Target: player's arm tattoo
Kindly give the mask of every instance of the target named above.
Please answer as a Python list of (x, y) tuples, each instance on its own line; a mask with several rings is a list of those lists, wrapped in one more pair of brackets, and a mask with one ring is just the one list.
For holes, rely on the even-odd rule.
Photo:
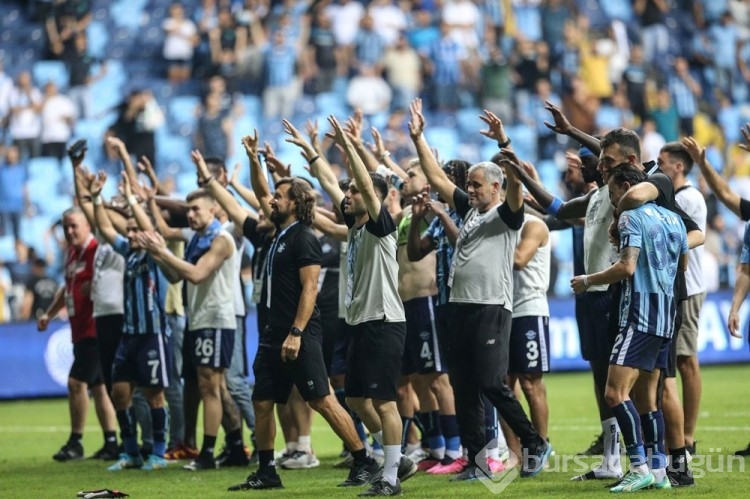
[(629, 246), (622, 249), (620, 253), (620, 262), (626, 266), (634, 268), (637, 262), (640, 252), (640, 248), (636, 247), (629, 247)]

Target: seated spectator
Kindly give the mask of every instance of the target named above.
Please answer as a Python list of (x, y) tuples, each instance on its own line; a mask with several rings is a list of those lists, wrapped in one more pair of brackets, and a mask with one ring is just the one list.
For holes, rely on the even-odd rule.
[(25, 164), (21, 159), (18, 147), (11, 145), (6, 148), (5, 156), (0, 166), (0, 234), (4, 235), (10, 232), (16, 241), (19, 241), (20, 227), (20, 221), (28, 202), (26, 183), (28, 177)]
[(47, 272), (47, 264), (45, 260), (41, 258), (37, 258), (32, 263), (32, 276), (25, 285), (26, 289), (20, 309), (19, 320), (28, 321), (35, 321), (44, 314), (53, 300), (59, 285)]
[(41, 156), (54, 157), (61, 161), (66, 156), (66, 144), (72, 136), (77, 113), (74, 102), (66, 95), (59, 93), (56, 83), (50, 81), (45, 86), (45, 91), (41, 114), (41, 133), (40, 137), (41, 147)]
[(42, 96), (38, 88), (33, 86), (31, 74), (27, 70), (18, 74), (17, 83), (10, 96), (9, 103), (10, 114), (9, 121), (9, 133), (13, 144), (18, 147), (22, 158), (38, 157), (40, 153), (40, 145), (39, 138), (41, 131), (41, 120)]
[(196, 26), (192, 20), (186, 18), (184, 8), (180, 3), (173, 3), (169, 9), (169, 17), (164, 20), (162, 27), (166, 34), (163, 49), (163, 56), (167, 64), (167, 77), (170, 83), (177, 84), (189, 79), (191, 75), (191, 68), (195, 47), (199, 40)]
[(389, 111), (392, 97), (391, 89), (373, 66), (364, 64), (360, 66), (359, 74), (351, 79), (347, 91), (347, 103), (354, 109), (361, 109), (365, 117), (369, 118)]

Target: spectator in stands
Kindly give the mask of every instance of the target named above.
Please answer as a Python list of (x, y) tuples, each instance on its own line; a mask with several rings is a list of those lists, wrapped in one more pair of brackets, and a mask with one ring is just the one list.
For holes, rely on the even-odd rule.
[(221, 104), (221, 96), (217, 93), (209, 93), (205, 98), (203, 106), (199, 109), (197, 126), (195, 140), (195, 146), (207, 157), (212, 157), (227, 158), (232, 156), (233, 152), (231, 141), (233, 133), (233, 121), (231, 115), (222, 109)]
[(474, 49), (478, 48), (480, 43), (479, 34), (482, 27), (480, 12), (476, 5), (470, 0), (447, 0), (443, 4), (440, 16), (441, 22), (448, 25), (451, 36), (455, 41), (465, 49)]
[(191, 68), (195, 47), (199, 41), (197, 29), (193, 21), (185, 17), (184, 7), (179, 3), (173, 3), (169, 9), (169, 16), (164, 21), (162, 27), (166, 34), (163, 49), (163, 56), (167, 64), (167, 77), (170, 83), (177, 84), (188, 80), (191, 75)]
[(20, 232), (20, 222), (25, 208), (28, 204), (28, 199), (26, 187), (27, 175), (26, 165), (21, 159), (18, 147), (14, 146), (8, 146), (5, 151), (5, 156), (0, 167), (0, 234), (12, 233), (15, 240), (19, 242)]
[(512, 74), (513, 70), (499, 45), (494, 44), (489, 47), (489, 56), (480, 69), (481, 101), (482, 108), (490, 111), (506, 123), (514, 122), (513, 104), (512, 99), (513, 87)]
[(662, 148), (666, 143), (664, 138), (656, 129), (656, 125), (653, 119), (647, 118), (643, 123), (641, 134), (642, 142), (642, 153), (641, 157), (644, 162), (655, 161), (658, 157)]
[(644, 51), (644, 58), (647, 63), (659, 66), (664, 64), (664, 57), (667, 53), (669, 41), (669, 33), (665, 23), (666, 15), (669, 11), (669, 7), (666, 0), (634, 0), (634, 9), (640, 20), (641, 33), (642, 43)]
[(236, 66), (238, 61), (246, 49), (247, 41), (247, 28), (237, 25), (231, 11), (227, 8), (223, 8), (219, 10), (218, 19), (218, 25), (209, 31), (209, 36), (211, 56), (211, 60), (214, 67), (214, 73), (222, 75), (228, 80), (228, 86), (231, 88), (236, 88), (233, 78), (236, 74)]
[(674, 62), (673, 69), (668, 78), (667, 83), (679, 117), (680, 131), (685, 135), (689, 136), (693, 134), (694, 125), (693, 120), (698, 111), (698, 100), (702, 95), (702, 88), (689, 72), (689, 68), (686, 59), (682, 57), (677, 57)]
[(426, 54), (432, 44), (441, 38), (441, 30), (433, 24), (432, 12), (423, 5), (421, 3), (412, 14), (413, 19), (407, 35), (411, 46), (421, 54)]
[(48, 49), (52, 58), (61, 59), (74, 49), (74, 40), (77, 33), (84, 32), (86, 27), (90, 21), (90, 17), (85, 17), (86, 21), (80, 25), (75, 14), (67, 10), (65, 4), (61, 4), (61, 8), (53, 10), (53, 15), (46, 18), (45, 27), (49, 45)]
[(315, 94), (332, 91), (337, 69), (337, 50), (335, 37), (332, 27), (331, 19), (326, 9), (320, 9), (316, 11), (310, 33), (310, 41), (305, 53), (305, 65), (307, 69), (307, 78), (305, 87), (306, 93)]
[(735, 79), (738, 53), (737, 48), (740, 41), (740, 34), (738, 28), (734, 22), (731, 12), (727, 11), (721, 14), (719, 22), (712, 25), (708, 30), (708, 35), (712, 43), (714, 56), (713, 61), (713, 66), (715, 74), (715, 78), (714, 85), (724, 93), (730, 93)]
[(676, 107), (672, 101), (671, 94), (667, 88), (660, 88), (657, 93), (656, 106), (649, 113), (650, 117), (654, 122), (656, 126), (656, 131), (668, 142), (679, 140), (680, 122)]
[(369, 14), (372, 18), (375, 31), (380, 35), (387, 47), (391, 47), (396, 44), (402, 31), (408, 27), (408, 22), (406, 14), (402, 8), (395, 4), (393, 0), (371, 0), (369, 7)]
[(7, 125), (7, 121), (9, 117), (10, 105), (10, 98), (13, 91), (14, 85), (12, 77), (5, 72), (2, 58), (0, 58), (0, 141), (5, 144), (5, 130)]
[[(88, 41), (85, 32), (76, 34), (74, 41), (74, 50), (70, 51), (63, 59), (68, 70), (69, 76), (67, 95), (72, 99), (77, 109), (77, 115), (83, 119), (89, 118), (91, 105), (90, 87), (93, 83), (106, 75), (107, 68), (106, 61), (96, 59), (88, 53)], [(95, 64), (99, 64), (99, 71), (95, 74), (91, 73)]]
[(3, 323), (10, 322), (12, 318), (11, 311), (7, 298), (12, 288), (12, 284), (10, 274), (2, 261), (0, 261), (0, 324)]
[(44, 314), (49, 307), (59, 286), (57, 282), (47, 274), (47, 264), (45, 260), (41, 258), (36, 258), (32, 264), (32, 276), (29, 281), (25, 284), (26, 289), (21, 307), (19, 319), (25, 321), (31, 320), (35, 321)]
[(432, 107), (440, 111), (454, 111), (459, 107), (458, 88), (464, 77), (464, 67), (468, 60), (468, 54), (462, 45), (455, 41), (451, 35), (451, 25), (445, 22), (441, 24), (441, 35), (440, 39), (431, 44), (425, 54), (430, 64), (425, 68), (430, 76), (432, 94), (431, 99)]
[(118, 117), (112, 128), (114, 135), (121, 138), (125, 143), (127, 148), (136, 158), (147, 157), (152, 164), (156, 164), (155, 160), (156, 156), (155, 130), (163, 124), (165, 119), (162, 111), (150, 90), (144, 89), (139, 89), (131, 92), (129, 96), (118, 108)]
[(361, 20), (365, 13), (362, 3), (356, 0), (338, 0), (337, 2), (327, 6), (326, 10), (332, 21), (332, 27), (339, 53), (338, 57), (341, 62), (339, 69), (339, 75), (346, 75), (349, 69), (353, 53), (353, 49), (359, 28)]
[(573, 17), (573, 12), (571, 11), (570, 2), (562, 0), (547, 0), (541, 7), (541, 26), (543, 39), (548, 45), (552, 45), (563, 38), (565, 22)]
[(271, 41), (267, 42), (263, 50), (265, 75), (265, 87), (263, 91), (263, 109), (265, 118), (270, 119), (292, 116), (295, 103), (300, 93), (300, 84), (296, 69), (300, 51), (298, 46), (287, 42), (285, 35), (282, 31), (277, 31), (271, 35)]
[(59, 93), (57, 85), (51, 81), (44, 86), (45, 90), (41, 113), (41, 133), (40, 137), (41, 147), (41, 156), (54, 157), (61, 161), (66, 154), (66, 144), (72, 135), (77, 114), (74, 102), (66, 95)]
[(33, 86), (31, 74), (27, 71), (23, 71), (18, 75), (16, 85), (11, 93), (9, 101), (10, 114), (9, 125), (9, 133), (13, 143), (18, 147), (22, 158), (38, 157), (40, 153), (40, 145), (39, 138), (41, 131), (41, 120), (42, 96), (38, 88)]
[(641, 45), (635, 45), (631, 48), (630, 57), (630, 61), (623, 74), (622, 84), (625, 90), (628, 101), (635, 117), (642, 122), (647, 115), (646, 108), (646, 83), (648, 74), (648, 70), (643, 59), (643, 51)]
[(355, 69), (362, 64), (376, 67), (379, 65), (384, 53), (386, 45), (385, 41), (378, 32), (375, 31), (372, 15), (366, 14), (362, 19), (360, 23), (360, 28), (355, 40), (355, 59), (351, 61), (351, 69)]
[(375, 67), (366, 64), (362, 64), (359, 70), (359, 74), (351, 79), (347, 91), (347, 102), (353, 109), (360, 109), (366, 118), (370, 119), (375, 115), (381, 115), (389, 111), (392, 97), (391, 89), (383, 78), (378, 73)]
[(403, 33), (398, 36), (396, 44), (391, 48), (387, 49), (382, 60), (382, 65), (388, 82), (393, 92), (392, 109), (407, 109), (414, 98), (418, 97), (422, 87), (422, 63), (418, 53), (409, 44), (408, 38)]
[(548, 115), (548, 111), (545, 103), (549, 102), (559, 107), (561, 106), (561, 100), (559, 96), (553, 92), (551, 84), (547, 79), (541, 79), (537, 81), (536, 92), (529, 100), (526, 109), (519, 109), (519, 119), (525, 123), (530, 127), (536, 129), (537, 141), (537, 148), (540, 159), (551, 159), (559, 148), (557, 140), (557, 134), (543, 123)]

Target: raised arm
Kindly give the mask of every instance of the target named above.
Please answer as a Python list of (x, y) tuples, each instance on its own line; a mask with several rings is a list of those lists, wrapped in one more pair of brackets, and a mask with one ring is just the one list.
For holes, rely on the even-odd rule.
[(337, 223), (321, 213), (321, 208), (316, 208), (317, 213), (313, 220), (313, 227), (326, 235), (335, 239), (341, 242), (347, 242), (348, 228), (343, 224)]
[[(242, 169), (242, 164), (238, 162), (236, 165), (230, 178), (229, 184), (241, 198), (251, 206), (255, 211), (260, 211), (260, 203), (252, 190), (243, 185), (239, 178), (239, 174)], [(257, 213), (250, 210), (246, 210), (247, 215), (253, 218), (257, 218)]]
[(405, 180), (407, 176), (406, 172), (392, 159), (391, 154), (385, 147), (382, 137), (377, 128), (371, 126), (371, 134), (374, 140), (373, 153), (380, 161), (382, 165), (389, 169), (394, 174), (403, 180)]
[(371, 220), (377, 220), (380, 214), (382, 205), (381, 201), (376, 195), (370, 174), (362, 160), (359, 156), (347, 133), (335, 117), (332, 115), (327, 118), (333, 129), (334, 139), (344, 150), (349, 160), (356, 185), (360, 192)]
[(140, 230), (153, 231), (154, 227), (148, 215), (136, 198), (133, 193), (129, 177), (125, 172), (121, 173), (123, 181), (122, 183), (124, 194), (131, 209), (135, 220)]
[[(708, 185), (720, 201), (739, 217), (744, 220), (740, 209), (741, 197), (731, 189), (725, 179), (720, 176), (712, 166), (706, 157), (706, 149), (698, 144), (693, 137), (687, 137), (682, 139), (682, 145), (686, 148), (692, 159), (699, 167), (702, 174)], [(750, 144), (750, 124), (741, 129), (746, 141)], [(750, 148), (747, 144), (740, 144), (740, 147), (749, 152)]]
[(355, 109), (353, 114), (345, 123), (344, 129), (357, 154), (368, 171), (375, 172), (381, 163), (374, 157), (369, 149), (364, 143), (361, 136), (363, 123), (363, 114), (361, 109)]
[(544, 106), (552, 115), (554, 124), (545, 121), (544, 124), (550, 129), (559, 134), (570, 137), (582, 144), (598, 156), (601, 150), (599, 140), (571, 125), (560, 109), (549, 101), (546, 101)]
[(109, 244), (114, 244), (118, 234), (110, 219), (101, 197), (101, 192), (107, 179), (106, 173), (102, 171), (96, 177), (93, 173), (88, 175), (88, 188), (93, 198), (94, 214), (96, 225), (99, 232), (106, 240)]
[(519, 242), (516, 247), (514, 255), (514, 270), (521, 270), (525, 268), (534, 256), (538, 249), (549, 243), (549, 231), (545, 223), (540, 219), (536, 219), (532, 218), (524, 224)]
[(140, 159), (137, 163), (137, 167), (139, 171), (143, 173), (148, 177), (153, 189), (155, 190), (156, 194), (163, 195), (167, 194), (164, 190), (158, 177), (148, 157), (144, 155)]
[(424, 135), (425, 121), (422, 111), (422, 104), (421, 99), (417, 98), (410, 104), (411, 120), (408, 125), (410, 135), (415, 145), (422, 169), (432, 189), (436, 191), (452, 208), (455, 208), (453, 198), (457, 186), (450, 180), (437, 161), (431, 148)]
[(420, 231), (422, 221), (427, 213), (430, 200), (429, 193), (429, 184), (423, 192), (418, 195), (411, 203), (412, 215), (412, 219), (409, 228), (407, 243), (407, 256), (410, 261), (419, 261), (435, 249), (436, 245), (432, 237), (422, 235)]
[(272, 211), (270, 203), (272, 196), (267, 180), (263, 172), (258, 156), (258, 141), (257, 130), (254, 130), (254, 136), (246, 136), (241, 139), (250, 163), (250, 172), (251, 184), (260, 206), (266, 217), (270, 220)]
[(165, 239), (156, 232), (142, 231), (137, 237), (142, 246), (147, 249), (158, 263), (166, 265), (182, 278), (193, 284), (197, 284), (209, 277), (218, 269), (223, 262), (232, 256), (234, 249), (234, 243), (225, 237), (216, 237), (212, 242), (208, 251), (202, 255), (194, 265), (176, 256), (168, 250)]
[(133, 165), (128, 151), (123, 141), (117, 137), (112, 136), (107, 138), (107, 142), (116, 152), (123, 164), (124, 169), (132, 184), (137, 182), (137, 173)]
[(219, 204), (233, 222), (235, 226), (241, 228), (249, 214), (248, 210), (242, 207), (226, 188), (212, 178), (205, 162), (202, 156), (196, 164), (198, 178), (204, 183), (206, 189)]
[(157, 231), (166, 239), (172, 241), (184, 241), (182, 229), (169, 226), (163, 216), (161, 210), (163, 209), (158, 205), (155, 196), (149, 200), (150, 207), (154, 220)]
[(340, 206), (344, 198), (344, 194), (338, 184), (338, 180), (324, 156), (318, 153), (313, 147), (295, 127), (287, 120), (283, 120), (284, 131), (290, 136), (286, 141), (299, 147), (302, 155), (309, 165), (308, 172), (319, 181), (320, 185), (328, 194), (336, 207)]

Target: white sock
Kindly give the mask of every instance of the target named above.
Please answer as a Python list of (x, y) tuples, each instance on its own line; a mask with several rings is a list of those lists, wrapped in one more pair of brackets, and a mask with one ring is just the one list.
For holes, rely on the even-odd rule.
[(666, 468), (659, 468), (657, 469), (652, 469), (651, 471), (653, 474), (655, 478), (657, 483), (663, 482), (666, 477)]
[(371, 434), (373, 438), (373, 439), (381, 445), (381, 448), (383, 445), (383, 434), (382, 430)]
[(490, 458), (495, 459), (495, 460), (499, 459), (500, 452), (499, 451), (499, 447), (493, 447), (495, 448), (491, 448), (487, 449), (487, 457)]
[(498, 423), (497, 439), (498, 449), (500, 449), (507, 448), (507, 442), (502, 428), (500, 424)]
[(622, 472), (619, 437), (620, 431), (616, 418), (613, 417), (601, 422), (604, 437), (603, 442), (603, 450), (604, 452), (601, 467), (603, 471), (610, 471), (618, 474)]
[(445, 446), (440, 448), (434, 449), (430, 449), (430, 451), (431, 457), (439, 461), (443, 459), (445, 456), (446, 450)]
[(395, 486), (398, 479), (398, 468), (402, 454), (400, 445), (383, 445), (385, 459), (383, 469), (383, 478), (391, 485)]
[(296, 450), (308, 453), (311, 453), (311, 435), (303, 436), (300, 435), (298, 439)]
[(637, 473), (645, 475), (649, 473), (650, 471), (647, 465), (646, 464), (642, 464), (640, 465), (631, 465), (631, 471)]
[(286, 444), (286, 448), (289, 453), (294, 452), (298, 447), (298, 442), (287, 442)]

